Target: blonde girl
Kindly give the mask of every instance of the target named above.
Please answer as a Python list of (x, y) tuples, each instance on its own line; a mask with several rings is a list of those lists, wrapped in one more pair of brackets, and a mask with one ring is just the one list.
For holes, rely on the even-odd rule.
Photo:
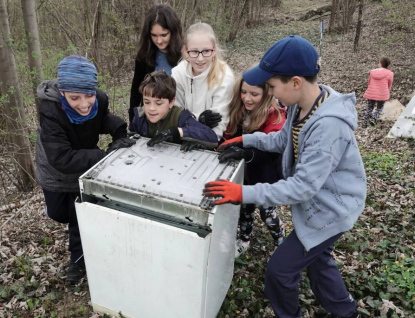
[[(278, 106), (276, 101), (272, 95), (268, 95), (268, 85), (264, 83), (257, 86), (252, 86), (246, 83), (240, 75), (235, 85), (233, 97), (229, 105), (229, 115), (230, 119), (228, 127), (224, 135), (225, 140), (259, 131), (265, 133), (276, 132), (282, 129), (286, 119), (285, 107)], [(246, 148), (242, 152), (240, 148), (231, 148), (220, 155), (220, 161), (224, 161), (228, 159), (228, 154), (233, 151), (240, 152), (240, 157), (246, 159), (246, 165), (245, 184), (252, 185), (258, 183), (275, 183), (282, 177), (281, 168), (281, 154), (263, 152), (259, 150), (251, 148)], [(256, 206), (253, 204), (245, 204), (241, 206), (239, 224), (239, 237), (236, 243), (235, 258), (246, 252), (249, 247), (253, 224), (254, 213)], [(281, 244), (285, 236), (285, 229), (281, 221), (278, 217), (276, 207), (272, 207), (266, 208), (259, 205), (260, 216), (270, 232), (276, 246)]]
[(182, 55), (183, 60), (172, 70), (172, 76), (176, 81), (177, 85), (176, 102), (175, 104), (189, 110), (196, 116), (197, 120), (213, 129), (220, 140), (228, 123), (228, 116), (227, 107), (232, 97), (233, 92), (234, 78), (233, 72), (230, 68), (222, 59), (221, 54), (221, 50), (216, 39), (215, 33), (210, 25), (201, 22), (191, 25), (185, 35), (183, 50)]

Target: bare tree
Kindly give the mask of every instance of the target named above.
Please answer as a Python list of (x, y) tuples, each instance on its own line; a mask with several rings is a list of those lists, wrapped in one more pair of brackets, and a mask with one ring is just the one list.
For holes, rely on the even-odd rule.
[(249, 6), (249, 2), (250, 1), (246, 0), (241, 1), (237, 0), (238, 1), (232, 2), (231, 11), (230, 26), (228, 36), (226, 40), (228, 42), (235, 40), (235, 39), (240, 28), (240, 26), (243, 16), (247, 13)]
[(356, 29), (356, 33), (354, 43), (354, 52), (357, 52), (358, 50), (360, 36), (361, 32), (363, 17), (363, 12), (364, 0), (360, 0), (359, 5), (358, 20)]
[(352, 21), (355, 10), (356, 12), (357, 0), (332, 0), (332, 6), (330, 19), (329, 24), (329, 32), (333, 31), (334, 28), (338, 28), (342, 31), (346, 33)]
[(37, 96), (37, 88), (40, 83), (44, 78), (40, 45), (38, 27), (36, 14), (35, 1), (29, 0), (21, 0), (26, 37), (28, 45), (28, 54), (29, 66), (31, 74), (31, 78), (33, 93), (35, 98), (36, 108), (37, 117), (39, 118), (39, 106), (40, 102)]
[(4, 115), (7, 131), (8, 147), (7, 147), (17, 171), (20, 190), (28, 190), (32, 188), (33, 174), (34, 170), (31, 155), (30, 145), (27, 136), (26, 122), (22, 102), (18, 85), (17, 73), (14, 55), (10, 46), (11, 40), (11, 36), (5, 0), (0, 0), (0, 83), (0, 90), (2, 95), (2, 99), (4, 107)]
[(329, 26), (328, 29), (331, 33), (334, 28), (335, 23), (336, 19), (336, 14), (338, 13), (338, 9), (339, 3), (338, 5), (338, 0), (332, 0), (332, 5), (330, 18), (329, 22)]
[[(101, 14), (102, 4), (101, 0), (97, 0), (95, 4), (95, 6), (92, 24), (91, 29), (91, 37), (89, 42), (89, 46), (91, 51), (91, 56), (97, 66), (99, 66), (100, 65), (99, 50), (101, 39), (100, 35), (101, 21)], [(88, 53), (86, 56), (88, 57)]]

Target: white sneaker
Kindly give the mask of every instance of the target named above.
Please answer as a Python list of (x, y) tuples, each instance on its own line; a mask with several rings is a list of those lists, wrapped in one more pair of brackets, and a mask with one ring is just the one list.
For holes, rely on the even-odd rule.
[(250, 241), (245, 242), (240, 239), (238, 239), (235, 244), (235, 258), (237, 258), (239, 257), (247, 251), (249, 247), (250, 243)]

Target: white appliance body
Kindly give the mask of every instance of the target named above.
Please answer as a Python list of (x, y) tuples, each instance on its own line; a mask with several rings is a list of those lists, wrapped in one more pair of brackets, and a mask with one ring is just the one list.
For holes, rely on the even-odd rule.
[[(85, 173), (80, 179), (82, 198), (75, 203), (83, 247), (92, 304), (95, 311), (117, 316), (121, 312), (124, 317), (145, 318), (169, 317), (192, 318), (204, 317), (213, 318), (218, 313), (232, 281), (236, 232), (240, 207), (229, 204), (211, 207), (209, 199), (203, 197), (201, 191), (206, 182), (222, 178), (243, 184), (243, 162), (234, 162), (229, 165), (219, 164), (216, 153), (208, 151), (193, 151), (187, 154), (180, 153), (178, 145), (164, 144), (149, 150), (145, 145), (146, 139), (142, 137), (130, 150), (116, 151)], [(157, 165), (162, 165), (168, 173), (148, 173)], [(149, 187), (152, 182), (165, 188)], [(112, 183), (104, 182), (110, 174)], [(174, 180), (174, 171), (179, 177)], [(178, 168), (186, 164), (185, 170)], [(145, 189), (139, 189), (143, 184)], [(131, 156), (132, 151), (136, 156)]]

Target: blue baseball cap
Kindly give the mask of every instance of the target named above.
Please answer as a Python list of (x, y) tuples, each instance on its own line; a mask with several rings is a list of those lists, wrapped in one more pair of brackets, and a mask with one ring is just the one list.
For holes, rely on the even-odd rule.
[(267, 50), (260, 62), (259, 65), (249, 70), (243, 74), (243, 78), (246, 83), (250, 85), (256, 86), (261, 84), (277, 74), (295, 76), (313, 76), (319, 73), (320, 69), (319, 60), (319, 55), (317, 51), (311, 43), (300, 36), (292, 35), (276, 42)]

